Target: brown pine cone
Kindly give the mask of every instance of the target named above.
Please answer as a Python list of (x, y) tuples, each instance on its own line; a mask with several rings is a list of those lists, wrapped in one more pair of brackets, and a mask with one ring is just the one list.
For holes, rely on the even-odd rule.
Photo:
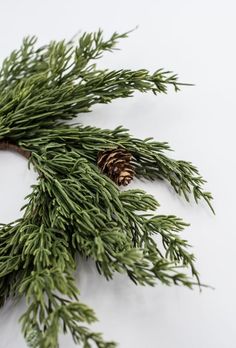
[(132, 154), (125, 149), (121, 148), (116, 148), (118, 149), (106, 150), (99, 153), (97, 162), (98, 166), (104, 174), (105, 174), (114, 181), (117, 185), (121, 185), (125, 186), (129, 184), (132, 180), (134, 176), (134, 169), (130, 162), (132, 158)]

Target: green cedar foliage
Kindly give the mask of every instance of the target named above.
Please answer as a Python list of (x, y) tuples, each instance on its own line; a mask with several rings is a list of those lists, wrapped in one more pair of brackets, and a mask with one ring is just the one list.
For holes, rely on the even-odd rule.
[[(194, 255), (190, 252), (188, 243), (180, 237), (180, 233), (186, 225), (182, 220), (174, 216), (155, 215), (158, 204), (154, 197), (138, 189), (121, 191), (108, 177), (102, 175), (96, 164), (98, 151), (122, 147), (132, 153), (136, 176), (150, 180), (161, 179), (170, 184), (176, 192), (188, 199), (192, 194), (196, 201), (203, 198), (211, 208), (211, 194), (203, 190), (204, 181), (194, 166), (188, 162), (171, 159), (165, 154), (169, 149), (168, 144), (155, 141), (151, 138), (142, 140), (133, 137), (122, 127), (110, 130), (66, 124), (67, 120), (77, 117), (79, 113), (89, 112), (96, 103), (110, 103), (113, 99), (131, 97), (136, 90), (141, 92), (166, 93), (169, 85), (177, 91), (181, 84), (173, 73), (160, 69), (151, 74), (146, 70), (99, 70), (94, 62), (106, 51), (113, 51), (119, 38), (128, 36), (114, 33), (109, 40), (104, 40), (101, 30), (96, 33), (84, 33), (77, 42), (54, 42), (39, 48), (35, 47), (36, 37), (25, 38), (20, 49), (13, 52), (3, 63), (0, 72), (0, 141), (7, 140), (30, 152), (30, 162), (39, 174), (37, 184), (32, 187), (32, 192), (28, 195), (22, 218), (9, 224), (2, 224), (0, 230), (0, 302), (2, 306), (8, 297), (26, 297), (28, 308), (21, 318), (23, 333), (29, 346), (33, 348), (58, 348), (58, 332), (71, 333), (75, 342), (86, 348), (94, 346), (101, 348), (111, 348), (117, 345), (113, 342), (105, 342), (101, 334), (92, 332), (86, 325), (94, 322), (96, 317), (92, 309), (79, 301), (79, 293), (72, 275), (76, 268), (77, 253), (93, 260), (99, 273), (110, 280), (116, 272), (125, 273), (136, 284), (153, 286), (158, 281), (167, 285), (176, 284), (190, 287), (200, 283), (194, 264)], [(195, 280), (188, 275), (189, 269)], [(159, 243), (154, 239), (159, 236)]]

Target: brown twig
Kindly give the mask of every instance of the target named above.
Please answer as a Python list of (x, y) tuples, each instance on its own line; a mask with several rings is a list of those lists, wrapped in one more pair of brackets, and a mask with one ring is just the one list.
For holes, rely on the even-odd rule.
[(17, 145), (7, 140), (0, 140), (0, 150), (8, 150), (16, 152), (20, 154), (27, 159), (29, 159), (31, 155), (31, 152), (23, 149)]

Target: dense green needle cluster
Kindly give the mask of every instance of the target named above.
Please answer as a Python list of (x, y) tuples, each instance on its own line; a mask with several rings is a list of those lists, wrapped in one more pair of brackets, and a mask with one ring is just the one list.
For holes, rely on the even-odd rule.
[[(22, 218), (9, 224), (2, 224), (0, 230), (0, 301), (2, 306), (8, 297), (26, 296), (28, 307), (21, 319), (24, 335), (30, 348), (58, 348), (58, 332), (71, 333), (75, 342), (86, 348), (94, 346), (101, 348), (116, 347), (115, 343), (104, 341), (101, 334), (92, 332), (84, 325), (96, 321), (95, 313), (78, 299), (79, 293), (72, 275), (76, 267), (77, 254), (93, 259), (99, 273), (111, 280), (115, 272), (126, 273), (134, 283), (144, 285), (153, 285), (158, 281), (168, 285), (181, 284), (191, 288), (193, 284), (200, 284), (197, 271), (194, 266), (194, 255), (188, 251), (189, 244), (179, 236), (186, 224), (182, 220), (174, 216), (155, 215), (158, 204), (154, 197), (138, 189), (120, 190), (114, 182), (101, 173), (97, 165), (98, 152), (109, 149), (124, 148), (133, 155), (133, 164), (136, 176), (150, 180), (161, 179), (170, 184), (178, 194), (183, 195), (188, 200), (192, 194), (196, 201), (203, 198), (211, 208), (211, 195), (203, 189), (204, 181), (192, 163), (172, 159), (167, 156), (168, 144), (155, 141), (151, 138), (142, 140), (133, 137), (122, 127), (110, 130), (66, 124), (67, 120), (77, 117), (79, 113), (89, 112), (95, 103), (110, 103), (113, 99), (129, 97), (137, 90), (143, 92), (166, 93), (169, 85), (178, 91), (180, 84), (176, 76), (161, 69), (151, 74), (146, 70), (99, 70), (94, 62), (106, 51), (112, 51), (118, 39), (128, 36), (115, 33), (105, 41), (101, 31), (94, 33), (82, 35), (77, 42), (54, 42), (39, 48), (35, 48), (36, 38), (26, 38), (18, 51), (14, 51), (3, 63), (0, 73), (0, 142), (11, 144), (30, 153), (29, 161), (39, 174), (37, 184), (32, 187), (32, 192), (28, 195)], [(189, 269), (195, 280), (187, 274)], [(154, 240), (158, 234), (160, 242)]]

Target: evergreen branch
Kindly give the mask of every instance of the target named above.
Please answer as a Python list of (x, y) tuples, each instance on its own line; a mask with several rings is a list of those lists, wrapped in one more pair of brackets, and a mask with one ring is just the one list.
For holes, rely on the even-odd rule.
[(57, 42), (54, 41), (47, 45), (37, 48), (35, 46), (37, 40), (36, 36), (24, 38), (21, 48), (13, 51), (8, 58), (5, 59), (0, 70), (0, 86), (9, 87), (13, 85), (22, 78), (26, 78), (38, 73), (46, 71), (50, 68), (56, 75), (61, 74), (68, 70), (68, 67), (71, 67), (70, 76), (75, 75), (88, 65), (90, 60), (101, 58), (103, 51), (113, 51), (119, 40), (128, 36), (129, 32), (123, 34), (113, 33), (111, 37), (107, 40), (103, 40), (103, 33), (101, 29), (97, 32), (93, 33), (84, 33), (78, 40), (78, 44), (74, 40), (67, 42), (63, 41)]
[(211, 193), (203, 191), (203, 186), (206, 182), (200, 174), (197, 168), (192, 163), (180, 160), (175, 160), (166, 156), (162, 152), (163, 146), (160, 150), (160, 144), (149, 140), (144, 142), (134, 139), (133, 143), (130, 147), (131, 152), (133, 144), (134, 149), (133, 152), (137, 175), (152, 180), (156, 178), (167, 180), (178, 194), (184, 196), (187, 201), (189, 201), (189, 195), (192, 193), (197, 204), (200, 199), (204, 199), (214, 214), (214, 210), (211, 203), (212, 197)]
[(132, 96), (135, 91), (159, 93), (166, 93), (168, 85), (173, 85), (176, 91), (180, 85), (175, 74), (160, 69), (151, 75), (145, 68), (136, 71), (128, 70), (113, 71), (103, 70), (98, 70), (95, 64), (88, 65), (90, 59), (96, 59), (100, 57), (103, 51), (112, 50), (120, 38), (126, 37), (128, 33), (120, 35), (115, 32), (107, 42), (103, 40), (101, 31), (94, 34), (84, 34), (79, 41), (80, 45), (76, 46), (70, 42), (53, 42), (48, 45), (35, 49), (36, 38), (25, 38), (21, 49), (13, 52), (3, 63), (0, 75), (0, 138), (4, 136), (13, 139), (20, 139), (26, 136), (31, 136), (35, 130), (55, 126), (57, 120), (68, 120), (76, 117), (78, 113), (90, 111), (93, 105), (99, 103), (109, 103), (114, 99)]
[[(159, 205), (152, 196), (147, 195), (141, 191), (128, 190), (125, 194), (118, 191), (114, 183), (110, 181), (107, 177), (102, 177), (96, 167), (89, 165), (87, 161), (76, 152), (70, 153), (70, 158), (62, 153), (58, 157), (58, 149), (55, 155), (51, 149), (44, 158), (38, 156), (32, 155), (32, 161), (39, 172), (42, 172), (48, 183), (46, 190), (50, 187), (50, 195), (55, 197), (55, 201), (60, 210), (61, 219), (65, 220), (66, 216), (70, 216), (72, 234), (73, 246), (86, 256), (94, 259), (97, 265), (98, 270), (104, 274), (110, 280), (114, 271), (122, 272), (125, 270), (132, 279), (141, 284), (154, 284), (154, 281), (157, 276), (153, 277), (150, 266), (150, 262), (157, 262), (160, 257), (159, 250), (156, 254), (156, 259), (145, 255), (145, 249), (140, 245), (137, 247), (133, 242), (132, 224), (130, 224), (131, 213), (134, 221), (138, 222), (141, 217), (132, 211), (153, 210)], [(146, 219), (139, 223), (141, 230), (145, 229)], [(60, 172), (60, 183), (56, 178)], [(169, 263), (167, 271), (172, 271)], [(183, 265), (189, 264), (183, 261)], [(109, 200), (112, 199), (112, 206)], [(174, 261), (179, 262), (180, 258)], [(172, 219), (167, 217), (167, 221)], [(172, 223), (173, 228), (176, 226)], [(188, 260), (192, 260), (190, 256)]]
[[(33, 348), (42, 347), (58, 348), (58, 335), (62, 321), (64, 333), (70, 331), (76, 343), (81, 343), (85, 346), (92, 347), (92, 341), (100, 348), (116, 347), (114, 343), (105, 342), (100, 334), (93, 333), (85, 327), (78, 325), (78, 322), (85, 322), (89, 324), (97, 319), (94, 314), (87, 306), (77, 301), (78, 292), (73, 279), (71, 272), (75, 267), (73, 259), (74, 251), (70, 248), (68, 235), (62, 226), (60, 220), (54, 221), (54, 228), (45, 226), (47, 225), (51, 226), (51, 215), (53, 215), (50, 205), (45, 204), (50, 202), (49, 197), (42, 192), (40, 186), (35, 186), (31, 196), (30, 194), (31, 203), (27, 208), (23, 219), (18, 221), (18, 225), (5, 225), (1, 230), (1, 255), (3, 250), (8, 253), (7, 257), (2, 256), (1, 261), (6, 264), (1, 264), (1, 268), (5, 268), (5, 274), (0, 274), (0, 280), (7, 273), (9, 274), (17, 269), (23, 269), (27, 268), (27, 273), (17, 284), (13, 284), (8, 293), (3, 296), (13, 295), (13, 291), (19, 296), (26, 295), (29, 308), (22, 317), (23, 328), (23, 332), (27, 340), (33, 344)], [(75, 299), (76, 301), (72, 302), (65, 299), (64, 296), (70, 299)], [(58, 291), (64, 297), (58, 297)], [(16, 255), (9, 260), (9, 255)], [(17, 263), (12, 262), (17, 258)]]
[(206, 182), (200, 174), (198, 170), (192, 163), (180, 160), (173, 159), (165, 155), (165, 152), (171, 150), (168, 143), (154, 141), (151, 137), (143, 140), (134, 138), (128, 133), (126, 129), (119, 127), (113, 130), (104, 130), (94, 127), (87, 127), (77, 126), (71, 127), (63, 125), (53, 129), (40, 131), (40, 138), (35, 135), (35, 139), (21, 141), (20, 145), (29, 151), (33, 151), (37, 148), (44, 146), (55, 141), (62, 148), (66, 145), (64, 151), (69, 148), (73, 151), (77, 151), (78, 153), (96, 164), (98, 152), (110, 148), (123, 147), (132, 153), (133, 157), (133, 162), (137, 177), (143, 177), (149, 180), (163, 179), (169, 183), (179, 195), (183, 195), (188, 202), (190, 194), (192, 194), (197, 204), (200, 199), (204, 199), (214, 214), (214, 210), (211, 203), (212, 199), (212, 195), (208, 192), (204, 191), (203, 187)]

